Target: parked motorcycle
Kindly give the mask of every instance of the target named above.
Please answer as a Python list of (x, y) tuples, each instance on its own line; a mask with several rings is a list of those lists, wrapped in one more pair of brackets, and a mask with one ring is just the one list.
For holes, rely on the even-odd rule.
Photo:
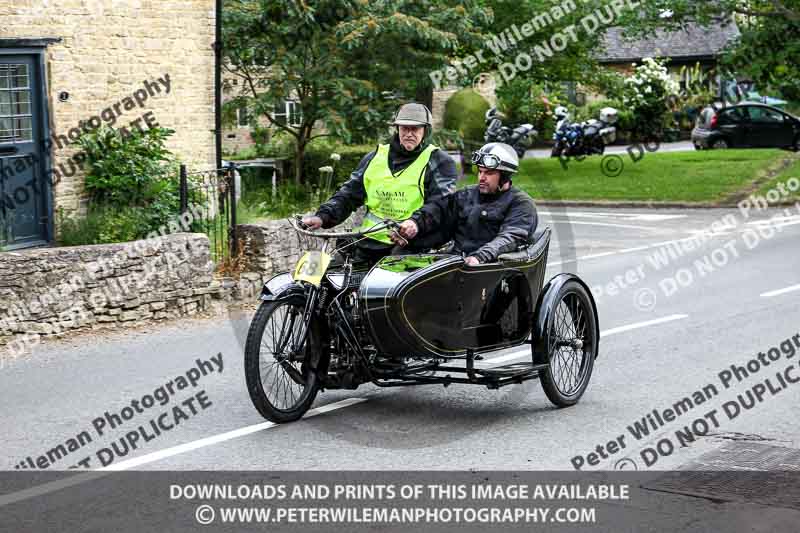
[(505, 143), (513, 147), (515, 151), (520, 158), (524, 157), (525, 152), (529, 145), (529, 138), (538, 135), (532, 124), (523, 124), (513, 129), (502, 124), (503, 115), (493, 106), (485, 113), (486, 130), (484, 136), (485, 142), (500, 142)]
[(558, 122), (557, 122), (553, 136), (554, 144), (553, 148), (551, 152), (551, 157), (560, 157), (566, 148), (573, 145), (576, 136), (580, 134), (578, 129), (572, 127), (571, 119), (567, 108), (563, 106), (558, 106), (554, 111), (554, 116)]
[(614, 125), (618, 119), (618, 110), (608, 107), (601, 109), (599, 119), (591, 119), (582, 123), (570, 123), (567, 109), (559, 106), (554, 114), (558, 120), (554, 137), (555, 144), (551, 153), (551, 157), (570, 156), (568, 157), (597, 154), (602, 155), (606, 146), (616, 140), (616, 129)]

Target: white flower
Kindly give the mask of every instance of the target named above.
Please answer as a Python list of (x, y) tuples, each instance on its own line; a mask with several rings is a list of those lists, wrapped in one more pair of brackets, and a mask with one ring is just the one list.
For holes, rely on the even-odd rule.
[(337, 153), (332, 153), (330, 157), (330, 159), (337, 162), (341, 160), (341, 155)]
[(334, 171), (333, 167), (331, 166), (324, 166), (319, 168), (319, 172), (322, 173), (333, 173)]

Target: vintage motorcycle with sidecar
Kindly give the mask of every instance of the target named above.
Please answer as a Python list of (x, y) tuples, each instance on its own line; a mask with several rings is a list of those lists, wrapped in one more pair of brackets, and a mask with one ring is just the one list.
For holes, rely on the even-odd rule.
[[(354, 389), (365, 383), (388, 387), (434, 384), (475, 384), (494, 389), (539, 378), (548, 399), (560, 408), (576, 404), (587, 388), (598, 351), (599, 325), (595, 302), (587, 285), (574, 274), (559, 274), (543, 284), (551, 234), (550, 228), (539, 229), (530, 245), (514, 253), (501, 255), (496, 263), (467, 266), (461, 256), (444, 253), (390, 256), (373, 265), (354, 263), (350, 252), (354, 243), (376, 231), (395, 231), (398, 223), (386, 220), (363, 233), (308, 231), (297, 216), (289, 220), (307, 251), (292, 273), (281, 273), (264, 284), (260, 305), (250, 325), (245, 348), (245, 371), (248, 390), (255, 407), (267, 419), (280, 424), (302, 418), (321, 389)], [(485, 359), (489, 353), (523, 345), (524, 352)]]

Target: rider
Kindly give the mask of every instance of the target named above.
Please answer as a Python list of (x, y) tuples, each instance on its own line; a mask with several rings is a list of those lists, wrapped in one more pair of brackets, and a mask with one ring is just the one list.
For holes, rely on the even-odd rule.
[[(380, 145), (364, 157), (347, 182), (325, 203), (319, 207), (315, 215), (305, 217), (302, 222), (312, 229), (333, 227), (343, 222), (354, 210), (363, 205), (367, 205), (367, 214), (359, 231), (367, 230), (384, 219), (404, 220), (423, 205), (439, 199), (454, 190), (457, 173), (455, 162), (449, 155), (429, 142), (431, 127), (431, 112), (424, 104), (410, 103), (400, 107), (392, 123), (397, 129), (389, 144)], [(377, 232), (358, 242), (354, 254), (354, 260), (374, 262), (390, 254), (394, 245), (387, 231)], [(422, 249), (436, 241), (441, 242), (435, 235), (431, 235), (411, 245), (413, 250)]]
[(424, 236), (436, 230), (442, 230), (454, 240), (455, 252), (465, 254), (467, 265), (495, 262), (500, 254), (516, 251), (520, 245), (531, 243), (537, 224), (537, 214), (533, 199), (525, 192), (512, 187), (511, 176), (518, 171), (519, 159), (513, 148), (505, 143), (488, 143), (472, 155), (472, 162), (478, 166), (478, 185), (463, 189), (422, 207), (400, 225), (400, 233), (410, 241), (419, 235)]

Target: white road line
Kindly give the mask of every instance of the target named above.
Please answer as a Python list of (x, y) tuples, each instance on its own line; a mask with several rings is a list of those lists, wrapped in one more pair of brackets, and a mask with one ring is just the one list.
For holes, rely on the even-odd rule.
[(630, 220), (651, 221), (659, 221), (675, 219), (687, 218), (689, 215), (681, 214), (670, 215), (660, 214), (630, 213), (623, 213), (615, 212), (611, 213), (589, 212), (576, 212), (570, 211), (562, 212), (544, 211), (538, 210), (538, 214), (542, 215), (567, 217), (588, 218), (622, 218)]
[(779, 224), (775, 226), (776, 229), (783, 228), (783, 227), (795, 225), (800, 224), (800, 220), (795, 221)]
[(780, 289), (766, 292), (759, 295), (762, 297), (772, 297), (799, 290), (800, 290), (800, 284)]
[[(9, 494), (0, 495), (0, 507), (101, 478), (115, 471), (124, 471), (132, 468), (191, 451), (248, 435), (277, 426), (271, 422), (257, 424), (172, 447), (91, 471), (78, 474), (59, 480), (39, 485)], [(303, 418), (304, 419), (364, 402), (366, 398), (351, 398), (322, 406), (309, 411)]]
[[(688, 241), (696, 241), (701, 234), (705, 234), (709, 238), (724, 236), (730, 232), (705, 232), (702, 230), (691, 230), (697, 232), (697, 235), (666, 241), (656, 243), (637, 247), (618, 250), (598, 254), (594, 254), (580, 257), (573, 260), (559, 261), (548, 262), (546, 266), (555, 266), (565, 263), (611, 256), (658, 248), (666, 246), (670, 244), (676, 244)], [(800, 221), (796, 221), (778, 225), (774, 228), (780, 228), (786, 226), (800, 224)]]
[(644, 245), (646, 246), (642, 246), (633, 248), (629, 248), (616, 251), (619, 254), (645, 250), (650, 248), (650, 245)]
[(788, 221), (796, 220), (800, 219), (800, 215), (788, 215), (784, 216), (776, 215), (775, 216), (765, 219), (753, 221), (746, 223), (749, 225), (754, 225), (773, 224)]
[[(265, 422), (224, 433), (169, 448), (108, 466), (98, 470), (105, 471), (122, 471), (194, 450), (224, 442), (274, 427), (279, 425), (271, 422)], [(351, 398), (323, 406), (309, 411), (303, 418), (304, 419), (357, 404), (367, 400), (363, 398)]]
[(599, 222), (578, 221), (570, 220), (551, 220), (550, 223), (553, 224), (582, 225), (586, 225), (610, 227), (614, 227), (630, 229), (636, 229), (652, 231), (659, 231), (661, 228), (650, 226), (629, 225), (623, 224), (618, 224)]
[[(676, 314), (657, 319), (628, 325), (615, 328), (601, 332), (600, 337), (601, 338), (620, 333), (682, 319), (688, 318), (689, 315), (681, 314)], [(530, 349), (524, 350), (517, 350), (506, 355), (481, 361), (476, 367), (481, 368), (489, 368), (498, 364), (519, 359), (523, 357), (530, 357)]]
[(600, 337), (602, 337), (624, 332), (673, 321), (680, 320), (688, 318), (689, 315), (683, 314), (675, 314), (666, 317), (619, 327), (611, 329), (601, 333)]

